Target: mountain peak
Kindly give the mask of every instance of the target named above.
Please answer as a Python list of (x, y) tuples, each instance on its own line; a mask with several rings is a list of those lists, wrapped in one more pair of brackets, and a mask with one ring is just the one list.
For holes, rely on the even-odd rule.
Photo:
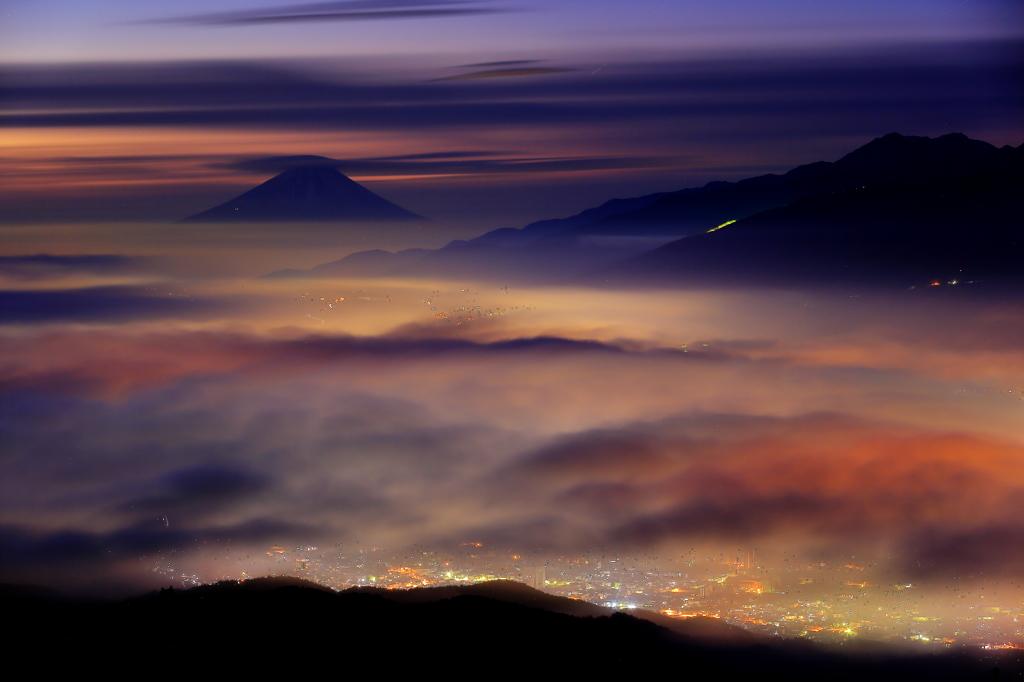
[(972, 139), (961, 133), (951, 133), (935, 138), (919, 136), (906, 136), (893, 132), (878, 138), (847, 154), (835, 163), (836, 168), (843, 170), (873, 170), (881, 167), (911, 163), (925, 163), (961, 160), (969, 160), (992, 153), (997, 148), (986, 142)]
[(289, 168), (271, 179), (231, 200), (201, 213), (186, 218), (181, 222), (275, 222), (424, 220), (420, 217), (386, 200), (345, 176), (335, 168), (325, 164), (307, 163)]

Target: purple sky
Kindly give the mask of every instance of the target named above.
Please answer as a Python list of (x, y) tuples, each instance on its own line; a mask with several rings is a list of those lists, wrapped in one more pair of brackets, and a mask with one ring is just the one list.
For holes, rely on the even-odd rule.
[(508, 58), (562, 57), (582, 53), (620, 63), (649, 51), (696, 52), (729, 52), (738, 50), (840, 47), (940, 41), (993, 40), (1021, 37), (1019, 4), (1006, 0), (835, 1), (783, 0), (767, 3), (756, 0), (725, 0), (713, 3), (681, 0), (532, 0), (353, 0), (338, 2), (250, 2), (246, 0), (182, 1), (168, 7), (108, 0), (85, 4), (66, 0), (40, 3), (5, 1), (1, 58), (6, 62), (136, 61), (223, 58), (328, 57), (360, 57), (368, 62), (404, 54), (440, 60), (477, 54), (486, 61)]
[(360, 0), (322, 3), (181, 2), (168, 11), (128, 2), (5, 2), (0, 30), (0, 51), (8, 93), (5, 104), (6, 222), (65, 220), (169, 220), (215, 205), (267, 177), (238, 170), (238, 162), (279, 154), (317, 154), (355, 160), (414, 155), (436, 155), (375, 172), (347, 171), (389, 199), (451, 225), (469, 222), (488, 227), (572, 213), (614, 196), (636, 195), (781, 170), (816, 160), (832, 160), (886, 132), (933, 136), (956, 131), (1000, 145), (1021, 143), (1020, 51), (1022, 26), (1019, 4), (993, 1), (867, 2), (697, 2)]

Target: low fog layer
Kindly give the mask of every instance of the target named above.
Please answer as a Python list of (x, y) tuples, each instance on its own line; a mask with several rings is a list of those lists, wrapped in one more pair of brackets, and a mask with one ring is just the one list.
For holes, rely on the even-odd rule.
[[(1018, 574), (1024, 564), (1024, 442), (1021, 435), (1024, 366), (1020, 301), (920, 291), (874, 298), (789, 292), (599, 291), (567, 288), (519, 289), (449, 282), (187, 282), (133, 287), (83, 279), (75, 290), (49, 291), (31, 315), (5, 317), (0, 366), (6, 453), (2, 463), (4, 580), (87, 589), (160, 584), (147, 563), (153, 555), (173, 555), (178, 569), (212, 577), (265, 570), (267, 565), (216, 565), (212, 547), (260, 555), (271, 545), (362, 543), (367, 546), (450, 545), (471, 541), (524, 552), (639, 551), (689, 543), (754, 542), (766, 553), (783, 546), (809, 553), (867, 553), (909, 577)], [(44, 295), (38, 288), (7, 295)], [(121, 301), (130, 294), (140, 313)]]

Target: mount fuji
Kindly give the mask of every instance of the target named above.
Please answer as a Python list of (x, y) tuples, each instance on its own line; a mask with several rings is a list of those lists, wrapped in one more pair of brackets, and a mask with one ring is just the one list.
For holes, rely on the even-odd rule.
[(287, 222), (395, 221), (427, 220), (382, 198), (344, 175), (332, 166), (311, 164), (290, 168), (258, 186), (220, 205), (184, 219), (179, 222), (238, 222), (242, 223)]

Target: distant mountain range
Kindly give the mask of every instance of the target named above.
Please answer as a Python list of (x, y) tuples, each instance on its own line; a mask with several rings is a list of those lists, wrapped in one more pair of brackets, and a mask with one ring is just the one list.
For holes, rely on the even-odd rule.
[(914, 286), (928, 279), (1024, 279), (1019, 263), (1024, 261), (1020, 223), (1024, 146), (999, 148), (955, 132), (935, 139), (889, 134), (876, 139), (832, 163), (822, 161), (798, 167), (782, 175), (763, 175), (734, 183), (712, 182), (702, 187), (611, 201), (568, 218), (535, 222), (521, 229), (503, 228), (469, 240), (456, 240), (440, 249), (357, 253), (306, 271), (279, 271), (267, 277), (335, 277), (358, 276), (454, 277), (531, 282), (613, 282), (617, 284), (727, 284), (790, 285), (836, 283)]
[(1013, 167), (917, 183), (882, 183), (807, 197), (781, 208), (764, 211), (716, 230), (676, 240), (651, 251), (610, 265), (588, 275), (592, 281), (616, 284), (689, 284), (727, 286), (875, 285), (912, 287), (984, 282), (989, 285), (1024, 281), (1024, 164)]
[(330, 222), (353, 221), (404, 221), (425, 219), (382, 198), (339, 172), (335, 167), (314, 162), (320, 157), (308, 157), (311, 161), (288, 169), (258, 186), (229, 201), (201, 213), (185, 218), (180, 222)]
[(1020, 651), (985, 652), (967, 647), (942, 653), (909, 652), (880, 644), (849, 642), (836, 650), (794, 639), (759, 636), (710, 617), (680, 619), (635, 609), (627, 613), (547, 593), (510, 581), (405, 590), (358, 588), (338, 592), (295, 578), (259, 578), (242, 582), (228, 581), (184, 590), (168, 589), (118, 602), (85, 602), (66, 599), (50, 590), (21, 586), (0, 585), (0, 601), (12, 629), (5, 638), (8, 650), (54, 674), (75, 673), (89, 669), (125, 670), (163, 679), (163, 675), (284, 675), (301, 678), (325, 675), (434, 678), (502, 673), (541, 679), (565, 675), (604, 679), (610, 675), (649, 678), (675, 672), (685, 679), (764, 679), (854, 681), (991, 679), (992, 668), (999, 667), (1006, 679), (1015, 679), (1024, 667)]

